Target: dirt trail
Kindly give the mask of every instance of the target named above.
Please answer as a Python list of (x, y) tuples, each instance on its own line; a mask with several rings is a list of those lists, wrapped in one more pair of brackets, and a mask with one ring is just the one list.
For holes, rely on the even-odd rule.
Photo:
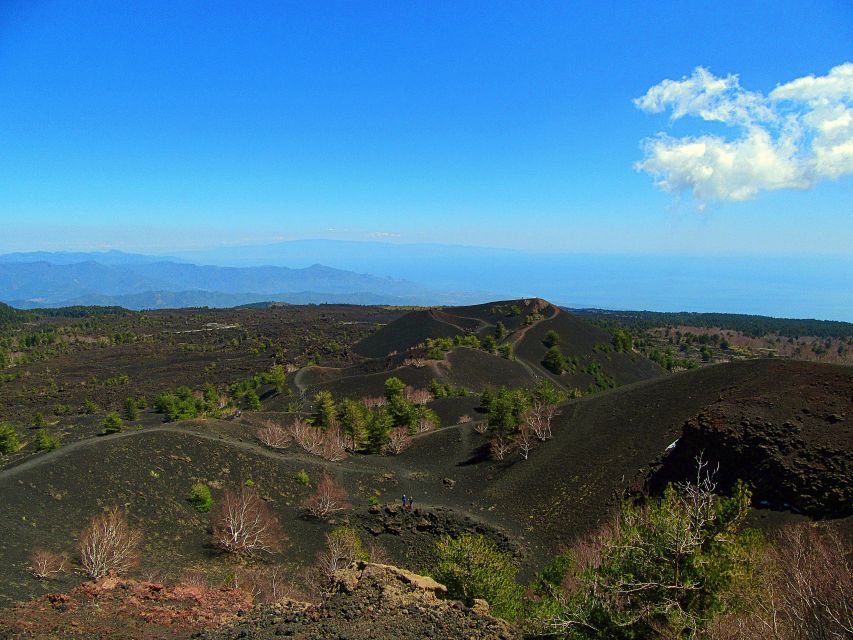
[[(517, 330), (512, 336), (511, 343), (514, 347), (521, 342), (530, 330), (541, 323), (554, 319), (561, 312), (558, 307), (552, 306), (554, 311), (549, 317), (538, 320)], [(524, 358), (516, 355), (515, 360), (537, 381), (545, 377), (541, 371), (537, 371), (533, 364), (529, 362)], [(568, 391), (567, 386), (549, 376), (548, 379), (559, 389), (563, 391)]]
[[(16, 465), (0, 471), (0, 482), (14, 477), (20, 473), (43, 464), (47, 464), (82, 449), (110, 441), (157, 432), (166, 432), (190, 435), (205, 440), (227, 443), (229, 446), (279, 461), (289, 459), (316, 461), (322, 459), (297, 452), (276, 452), (269, 449), (260, 444), (229, 437), (202, 432), (174, 424), (164, 424), (166, 425), (145, 428), (137, 431), (125, 431), (118, 433), (79, 440), (49, 452), (31, 457)], [(365, 473), (376, 473), (375, 466), (349, 462), (347, 466), (348, 470)]]

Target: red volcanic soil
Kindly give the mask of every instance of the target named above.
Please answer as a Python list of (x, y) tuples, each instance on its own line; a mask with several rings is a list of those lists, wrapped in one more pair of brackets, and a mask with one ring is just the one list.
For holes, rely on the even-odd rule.
[(105, 578), (98, 582), (86, 583), (63, 594), (50, 594), (5, 610), (0, 609), (0, 639), (55, 640), (59, 638), (77, 639), (108, 638), (142, 638), (154, 640), (180, 638), (187, 638), (193, 633), (221, 626), (252, 606), (251, 596), (239, 590), (185, 585), (169, 587), (159, 584), (112, 578)]

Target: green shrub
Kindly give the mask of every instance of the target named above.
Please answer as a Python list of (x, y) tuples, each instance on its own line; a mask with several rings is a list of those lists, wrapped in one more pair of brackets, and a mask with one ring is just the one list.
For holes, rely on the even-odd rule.
[(16, 452), (20, 445), (19, 437), (17, 431), (13, 425), (7, 422), (0, 422), (0, 455), (3, 455)]
[(568, 367), (565, 357), (558, 346), (554, 345), (549, 348), (542, 362), (542, 365), (551, 372), (557, 375), (561, 375)]
[(246, 479), (244, 483), (244, 486), (248, 488), (252, 488), (254, 487), (256, 483), (251, 479)]
[(559, 345), (560, 341), (560, 337), (558, 333), (554, 330), (549, 330), (546, 334), (543, 343), (545, 346), (550, 348)]
[(100, 409), (96, 403), (90, 399), (85, 399), (83, 407), (83, 413), (90, 415), (97, 413)]
[(368, 504), (371, 506), (378, 506), (380, 503), (379, 498), (376, 494), (372, 495), (368, 498)]
[(512, 621), (517, 617), (521, 608), (522, 589), (515, 579), (517, 568), (510, 553), (500, 551), (492, 541), (481, 535), (462, 533), (455, 539), (447, 535), (436, 543), (436, 554), (438, 561), (433, 570), (433, 577), (448, 588), (447, 597), (461, 600), (471, 607), (475, 598), (488, 600), (493, 615)]
[(133, 421), (139, 419), (139, 408), (137, 402), (134, 398), (129, 397), (125, 400), (124, 407), (124, 418), (130, 421)]
[(339, 549), (347, 549), (346, 555), (354, 560), (367, 561), (369, 558), (369, 554), (365, 548), (356, 530), (349, 527), (337, 527), (328, 534), (328, 542), (330, 546), (334, 546)]
[(189, 499), (188, 500), (197, 511), (203, 513), (209, 512), (213, 504), (213, 498), (209, 487), (203, 483), (197, 483), (192, 486)]
[(52, 436), (50, 435), (45, 427), (41, 427), (37, 432), (34, 441), (36, 451), (50, 451), (58, 448), (60, 444), (58, 437)]
[(650, 499), (643, 505), (624, 503), (620, 517), (598, 534), (591, 546), (599, 556), (598, 561), (573, 568), (575, 588), (566, 600), (567, 604), (559, 616), (570, 638), (698, 638), (709, 620), (726, 610), (728, 591), (751, 573), (750, 560), (763, 542), (758, 531), (740, 530), (749, 511), (750, 493), (742, 483), (737, 484), (732, 498), (722, 499), (713, 494), (713, 481), (708, 477), (693, 485), (669, 486), (661, 499)]
[(103, 434), (111, 434), (120, 432), (123, 430), (124, 424), (121, 417), (117, 412), (113, 411), (113, 412), (108, 413), (102, 422)]
[(303, 469), (302, 469), (296, 473), (295, 476), (296, 481), (301, 485), (307, 487), (310, 483), (310, 479), (308, 473)]

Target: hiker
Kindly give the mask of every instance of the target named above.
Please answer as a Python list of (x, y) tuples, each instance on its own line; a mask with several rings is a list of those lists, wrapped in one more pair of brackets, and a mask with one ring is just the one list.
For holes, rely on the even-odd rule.
[(402, 500), (402, 508), (405, 510), (407, 506), (407, 496), (404, 494), (403, 493)]
[(412, 511), (413, 498), (410, 496), (409, 495), (407, 509), (408, 511)]

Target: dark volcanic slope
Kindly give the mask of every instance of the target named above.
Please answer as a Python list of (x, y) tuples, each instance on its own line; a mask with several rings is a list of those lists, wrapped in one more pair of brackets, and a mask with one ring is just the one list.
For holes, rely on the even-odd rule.
[(596, 352), (595, 345), (610, 345), (612, 340), (610, 333), (569, 312), (562, 311), (530, 328), (516, 345), (515, 351), (517, 356), (537, 366), (538, 372), (569, 388), (574, 387), (585, 389), (592, 380), (591, 375), (579, 371), (574, 375), (555, 376), (540, 365), (548, 349), (543, 342), (547, 333), (552, 330), (557, 332), (560, 337), (559, 347), (565, 356), (579, 356), (581, 368), (593, 360), (598, 362), (607, 375), (612, 376), (619, 385), (635, 382), (661, 376), (664, 372), (659, 366), (638, 353)]
[(457, 326), (446, 322), (446, 317), (439, 317), (434, 309), (413, 311), (392, 322), (360, 342), (354, 347), (354, 351), (360, 355), (371, 358), (383, 358), (393, 352), (401, 352), (429, 338), (448, 337), (463, 333)]
[[(662, 459), (667, 446), (686, 434), (670, 455), (683, 457), (679, 447), (703, 442), (693, 424), (706, 422), (714, 427), (704, 448), (711, 458), (718, 457), (725, 472), (745, 479), (755, 487), (755, 498), (777, 505), (771, 487), (807, 487), (802, 497), (842, 506), (851, 504), (851, 417), (853, 413), (853, 368), (783, 360), (762, 360), (718, 365), (623, 387), (566, 404), (556, 422), (554, 439), (534, 450), (528, 460), (489, 461), (486, 440), (468, 424), (418, 436), (410, 448), (397, 457), (355, 456), (334, 465), (291, 450), (279, 454), (256, 446), (240, 422), (208, 422), (151, 429), (72, 444), (0, 473), (0, 488), (5, 516), (0, 523), (0, 599), (35, 594), (43, 588), (25, 574), (26, 552), (38, 546), (73, 552), (76, 537), (91, 515), (112, 504), (128, 505), (131, 522), (145, 529), (145, 568), (172, 570), (200, 562), (219, 564), (218, 557), (208, 548), (207, 517), (195, 512), (185, 500), (193, 481), (208, 481), (218, 500), (223, 489), (252, 478), (279, 517), (290, 540), (285, 555), (294, 562), (310, 562), (327, 527), (301, 518), (299, 504), (309, 490), (295, 483), (293, 472), (305, 467), (314, 484), (326, 467), (345, 485), (357, 507), (350, 519), (367, 539), (373, 538), (388, 550), (396, 561), (420, 571), (428, 564), (433, 535), (465, 529), (482, 531), (518, 550), (526, 571), (540, 566), (556, 551), (603, 520), (623, 492), (640, 488), (646, 480), (676, 479), (685, 470)], [(367, 511), (367, 498), (376, 492), (383, 502), (396, 503), (402, 493), (413, 496), (420, 511), (403, 520), (387, 510)], [(447, 418), (473, 410), (462, 398), (447, 405)], [(739, 438), (737, 430), (719, 430), (721, 424), (741, 424), (745, 415), (750, 425)], [(832, 473), (832, 487), (821, 479)], [(829, 515), (845, 516), (840, 508)]]

